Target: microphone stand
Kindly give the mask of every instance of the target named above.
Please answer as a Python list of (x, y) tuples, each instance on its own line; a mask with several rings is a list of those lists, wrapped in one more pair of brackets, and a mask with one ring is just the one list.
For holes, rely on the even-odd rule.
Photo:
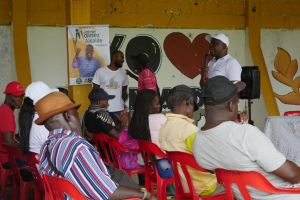
[(249, 116), (248, 114), (249, 118), (249, 121), (248, 119), (249, 124), (254, 125), (254, 122), (255, 121), (251, 120), (251, 104), (254, 102), (250, 100), (252, 99), (248, 99), (248, 104)]

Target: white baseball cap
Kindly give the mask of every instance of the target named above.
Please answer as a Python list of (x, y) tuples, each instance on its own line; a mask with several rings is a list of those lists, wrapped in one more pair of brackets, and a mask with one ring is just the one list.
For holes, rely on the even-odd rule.
[(228, 37), (224, 34), (220, 33), (216, 34), (214, 36), (210, 35), (206, 35), (205, 38), (207, 41), (211, 43), (212, 38), (213, 38), (217, 39), (221, 41), (225, 44), (226, 44), (227, 47), (229, 47), (229, 41)]
[(25, 92), (25, 97), (28, 97), (32, 99), (33, 101), (33, 105), (35, 105), (38, 100), (39, 100), (48, 94), (55, 91), (59, 91), (58, 89), (54, 88), (52, 89), (47, 85), (43, 82), (41, 81), (31, 83), (26, 89)]

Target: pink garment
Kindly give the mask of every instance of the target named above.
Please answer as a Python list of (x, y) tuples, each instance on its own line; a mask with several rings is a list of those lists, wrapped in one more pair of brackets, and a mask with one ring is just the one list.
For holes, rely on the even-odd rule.
[[(149, 125), (151, 137), (152, 143), (155, 143), (159, 148), (160, 146), (160, 144), (158, 138), (159, 131), (161, 127), (166, 121), (167, 119), (165, 115), (161, 114), (150, 114), (149, 117)], [(138, 164), (143, 166), (145, 165), (141, 153), (140, 153), (137, 155), (138, 159)], [(161, 157), (157, 156), (156, 157), (157, 159), (161, 159)]]
[(155, 74), (151, 69), (147, 68), (145, 69), (139, 73), (138, 84), (138, 91), (142, 90), (143, 89), (149, 89), (153, 90), (157, 92), (156, 84), (157, 82), (155, 75)]
[(167, 119), (165, 115), (161, 114), (150, 114), (149, 117), (149, 125), (151, 136), (152, 143), (154, 143), (158, 146), (160, 147), (160, 144), (158, 138), (159, 131), (161, 127), (166, 121)]

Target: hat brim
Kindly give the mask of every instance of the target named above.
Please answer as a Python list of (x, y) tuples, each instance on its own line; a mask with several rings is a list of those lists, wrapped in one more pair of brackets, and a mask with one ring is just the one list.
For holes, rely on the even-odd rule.
[(138, 60), (138, 56), (131, 55), (131, 59), (136, 60)]
[(246, 83), (242, 82), (243, 81), (239, 81), (236, 83), (235, 84), (238, 90), (238, 92), (242, 91), (246, 86)]
[(45, 115), (40, 116), (39, 118), (35, 120), (35, 124), (40, 125), (42, 125), (44, 121), (53, 116), (64, 111), (74, 108), (76, 108), (76, 110), (82, 105), (80, 104), (75, 104), (71, 103), (69, 104), (68, 104), (60, 108), (56, 109), (44, 114)]
[(25, 95), (25, 94), (24, 90), (23, 92), (2, 92), (5, 94), (13, 94), (15, 96), (20, 96)]
[(213, 37), (211, 35), (207, 35), (206, 34), (205, 39), (210, 43)]
[(116, 98), (115, 97), (115, 95), (108, 95), (108, 100)]

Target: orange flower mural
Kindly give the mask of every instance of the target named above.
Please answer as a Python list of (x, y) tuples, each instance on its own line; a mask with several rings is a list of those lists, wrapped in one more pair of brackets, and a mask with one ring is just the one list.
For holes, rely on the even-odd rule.
[(274, 92), (276, 98), (278, 98), (282, 103), (289, 104), (300, 105), (300, 96), (299, 92), (300, 82), (300, 77), (298, 77), (294, 79), (294, 77), (298, 69), (298, 65), (296, 60), (291, 61), (291, 58), (288, 52), (281, 48), (278, 48), (278, 52), (276, 56), (274, 64), (275, 68), (278, 72), (272, 71), (272, 74), (275, 79), (283, 84), (284, 84), (291, 87), (293, 91), (285, 95), (279, 95)]

